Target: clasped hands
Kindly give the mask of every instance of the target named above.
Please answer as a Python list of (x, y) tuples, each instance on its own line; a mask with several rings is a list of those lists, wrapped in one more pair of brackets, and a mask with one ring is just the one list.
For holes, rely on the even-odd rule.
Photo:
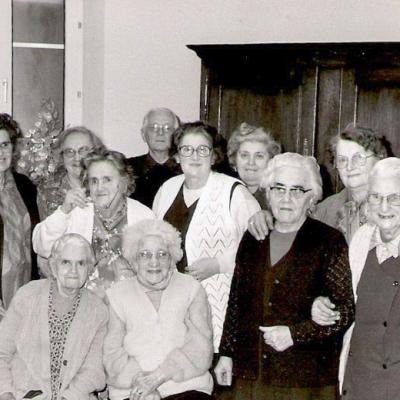
[(196, 280), (201, 281), (206, 279), (220, 272), (219, 264), (217, 258), (212, 258), (204, 257), (206, 258), (201, 258), (197, 260), (189, 266), (186, 267), (185, 271), (196, 279)]
[(130, 395), (129, 400), (160, 400), (160, 395), (157, 390), (160, 385), (165, 382), (164, 376), (160, 370), (156, 369), (157, 370), (146, 372), (142, 371), (137, 374), (132, 378), (132, 382)]

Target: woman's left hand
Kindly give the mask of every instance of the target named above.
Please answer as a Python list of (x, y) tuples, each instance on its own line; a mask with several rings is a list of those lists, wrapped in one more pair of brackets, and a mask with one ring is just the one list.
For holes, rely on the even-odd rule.
[(294, 344), (293, 340), (291, 336), (290, 330), (288, 326), (276, 326), (266, 327), (260, 326), (259, 328), (263, 333), (263, 337), (266, 344), (271, 346), (275, 350), (279, 352), (284, 351), (290, 347)]
[(196, 261), (192, 264), (186, 268), (186, 272), (192, 276), (196, 279), (200, 281), (204, 280), (214, 275), (219, 273), (220, 269), (219, 268), (219, 264), (216, 258), (201, 258)]

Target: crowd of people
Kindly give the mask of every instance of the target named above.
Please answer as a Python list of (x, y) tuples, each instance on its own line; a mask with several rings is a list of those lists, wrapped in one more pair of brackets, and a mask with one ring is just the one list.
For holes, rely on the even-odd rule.
[(339, 398), (355, 400), (400, 400), (399, 361), (400, 305), (398, 260), (400, 241), (400, 158), (391, 157), (389, 142), (374, 130), (352, 124), (330, 140), (330, 152), (344, 189), (324, 200), (320, 168), (315, 158), (285, 151), (268, 130), (243, 122), (231, 133), (228, 143), (215, 127), (201, 121), (183, 123), (170, 109), (156, 107), (144, 116), (141, 134), (149, 149), (147, 154), (131, 158), (106, 147), (95, 133), (82, 126), (65, 129), (53, 145), (60, 164), (50, 179), (36, 186), (14, 169), (18, 158), (17, 141), (22, 134), (16, 121), (6, 114), (0, 114), (0, 400), (96, 400), (187, 400), (227, 399), (248, 400), (335, 400)]

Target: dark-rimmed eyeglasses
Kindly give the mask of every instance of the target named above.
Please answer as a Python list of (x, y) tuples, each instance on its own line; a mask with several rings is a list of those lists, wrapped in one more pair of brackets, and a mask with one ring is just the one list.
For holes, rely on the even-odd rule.
[(386, 196), (383, 196), (377, 193), (372, 193), (368, 194), (367, 199), (368, 203), (372, 205), (380, 205), (382, 202), (385, 197), (387, 202), (387, 203), (392, 206), (400, 206), (400, 193), (393, 193)]
[(137, 256), (139, 261), (144, 262), (149, 262), (154, 256), (159, 262), (164, 262), (168, 260), (170, 255), (169, 254), (169, 253), (163, 250), (160, 250), (154, 253), (150, 251), (146, 250), (141, 250), (143, 251), (139, 251)]
[(180, 156), (184, 157), (188, 157), (192, 156), (195, 151), (199, 157), (209, 157), (212, 151), (211, 147), (205, 145), (201, 145), (196, 148), (190, 145), (183, 145), (177, 148)]
[[(373, 154), (369, 155), (365, 155), (360, 153), (356, 153), (351, 157), (350, 161), (353, 167), (357, 167), (366, 165), (367, 159), (374, 156)], [(346, 156), (340, 156), (340, 155), (335, 157), (335, 167), (338, 169), (342, 169), (347, 168), (347, 167), (349, 163), (349, 158)]]
[(76, 156), (76, 154), (77, 154), (82, 157), (84, 157), (88, 155), (92, 150), (92, 148), (87, 146), (83, 146), (76, 150), (71, 148), (67, 148), (62, 150), (62, 154), (66, 157), (68, 158), (72, 158)]
[(293, 187), (289, 188), (281, 186), (273, 186), (269, 188), (270, 193), (277, 198), (283, 198), (286, 194), (287, 191), (291, 197), (298, 200), (299, 199), (303, 198), (303, 196), (308, 192), (312, 190), (310, 189), (306, 189), (299, 187)]

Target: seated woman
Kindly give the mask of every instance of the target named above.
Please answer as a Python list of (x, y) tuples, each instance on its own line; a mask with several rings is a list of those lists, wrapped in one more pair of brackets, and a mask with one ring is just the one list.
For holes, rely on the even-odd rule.
[[(370, 173), (367, 200), (367, 209), (368, 223), (362, 226), (354, 235), (349, 248), (349, 256), (356, 307), (355, 322), (345, 335), (341, 359), (340, 379), (343, 383), (342, 394), (344, 399), (359, 400), (379, 400), (383, 398), (396, 400), (400, 399), (400, 385), (398, 377), (400, 370), (400, 355), (398, 343), (400, 320), (400, 299), (398, 295), (400, 278), (399, 263), (400, 223), (400, 159), (392, 157), (377, 162)], [(329, 321), (329, 308), (320, 309), (314, 305), (313, 319), (319, 324), (330, 325), (336, 322), (334, 317)]]
[(0, 229), (0, 249), (1, 253), (0, 268), (0, 314), (2, 314), (2, 303), (6, 309), (17, 290), (32, 279), (38, 277), (34, 254), (31, 250), (31, 232), (36, 223), (40, 221), (36, 201), (36, 188), (26, 176), (16, 173), (13, 167), (13, 161), (15, 157), (15, 147), (18, 139), (22, 134), (18, 124), (7, 114), (0, 114)]
[[(390, 152), (390, 146), (384, 137), (371, 129), (350, 124), (342, 132), (331, 139), (330, 150), (334, 165), (344, 186), (341, 192), (327, 198), (316, 206), (312, 217), (342, 231), (349, 243), (354, 233), (366, 220), (365, 210), (366, 198), (368, 190), (368, 175), (372, 168), (378, 160), (387, 157)], [(250, 221), (249, 229), (258, 239), (262, 239), (266, 233), (266, 224), (260, 216), (253, 217)]]
[(127, 197), (134, 187), (134, 182), (132, 172), (127, 165), (124, 157), (121, 153), (110, 151), (103, 151), (98, 153), (93, 153), (85, 158), (85, 167), (87, 171), (87, 178), (86, 183), (90, 197), (84, 197), (73, 191), (68, 192), (62, 205), (51, 215), (37, 225), (33, 233), (33, 248), (41, 256), (46, 258), (49, 256), (51, 247), (56, 240), (66, 233), (79, 233), (93, 245), (97, 261), (95, 272), (88, 283), (89, 287), (98, 288), (100, 295), (113, 282), (122, 277), (131, 276), (123, 262), (114, 263), (120, 253), (120, 234), (125, 227), (144, 219), (154, 218), (154, 214), (149, 208), (134, 200)]
[(267, 166), (269, 161), (277, 154), (281, 153), (281, 147), (273, 138), (270, 132), (266, 132), (262, 127), (257, 127), (243, 122), (234, 130), (229, 139), (228, 144), (228, 156), (231, 167), (237, 172), (240, 178), (246, 185), (249, 190), (259, 202), (262, 209), (267, 209), (267, 205), (264, 190), (260, 187), (260, 183), (263, 172)]
[[(353, 321), (354, 311), (350, 269), (348, 264), (347, 245), (341, 233), (325, 224), (307, 217), (308, 212), (322, 195), (322, 182), (317, 163), (313, 157), (306, 157), (293, 153), (285, 153), (276, 156), (271, 160), (264, 174), (262, 185), (266, 188), (267, 198), (276, 221), (275, 228), (264, 242), (259, 242), (250, 234), (246, 232), (239, 247), (220, 349), (221, 356), (215, 371), (219, 384), (230, 385), (232, 377), (232, 366), (235, 372), (234, 398), (241, 399), (273, 400), (280, 399), (292, 400), (314, 399), (335, 400), (337, 395), (337, 378), (340, 352), (343, 334)], [(341, 318), (334, 327), (320, 327), (311, 322), (310, 311), (314, 297), (327, 293), (335, 302), (341, 313)]]
[(123, 254), (134, 268), (137, 274), (135, 278), (119, 282), (106, 292), (109, 302), (110, 318), (107, 335), (104, 344), (104, 361), (111, 400), (134, 399), (199, 399), (209, 399), (213, 384), (209, 369), (212, 358), (212, 335), (210, 311), (204, 289), (195, 279), (176, 270), (176, 263), (182, 258), (181, 240), (178, 232), (169, 224), (160, 220), (146, 220), (126, 229), (123, 235)]
[(38, 187), (38, 203), (41, 220), (53, 213), (63, 203), (66, 195), (70, 190), (83, 199), (85, 198), (85, 190), (83, 186), (83, 178), (84, 178), (82, 162), (90, 152), (102, 150), (106, 147), (93, 132), (82, 126), (76, 126), (64, 130), (59, 136), (53, 150), (54, 150), (60, 163), (52, 178), (42, 183)]
[(206, 291), (212, 312), (214, 343), (214, 351), (218, 352), (232, 275), (234, 269), (236, 251), (241, 238), (246, 230), (249, 217), (261, 208), (259, 204), (240, 181), (224, 174), (215, 172), (211, 169), (223, 158), (220, 148), (222, 138), (215, 128), (200, 121), (181, 125), (175, 132), (173, 138), (177, 151), (176, 158), (184, 173), (165, 182), (158, 191), (153, 206), (156, 217), (170, 223), (181, 232), (184, 245), (184, 257), (178, 267), (179, 272), (186, 272), (201, 281)]
[(90, 245), (82, 236), (75, 234), (67, 234), (56, 241), (53, 245), (49, 261), (52, 274), (52, 278), (29, 282), (17, 292), (5, 317), (0, 324), (0, 400), (18, 400), (24, 398), (33, 398), (35, 391), (40, 399), (63, 399), (67, 400), (88, 399), (91, 392), (102, 389), (105, 385), (105, 377), (102, 360), (102, 350), (108, 317), (107, 308), (99, 298), (83, 287), (94, 265), (94, 255)]

